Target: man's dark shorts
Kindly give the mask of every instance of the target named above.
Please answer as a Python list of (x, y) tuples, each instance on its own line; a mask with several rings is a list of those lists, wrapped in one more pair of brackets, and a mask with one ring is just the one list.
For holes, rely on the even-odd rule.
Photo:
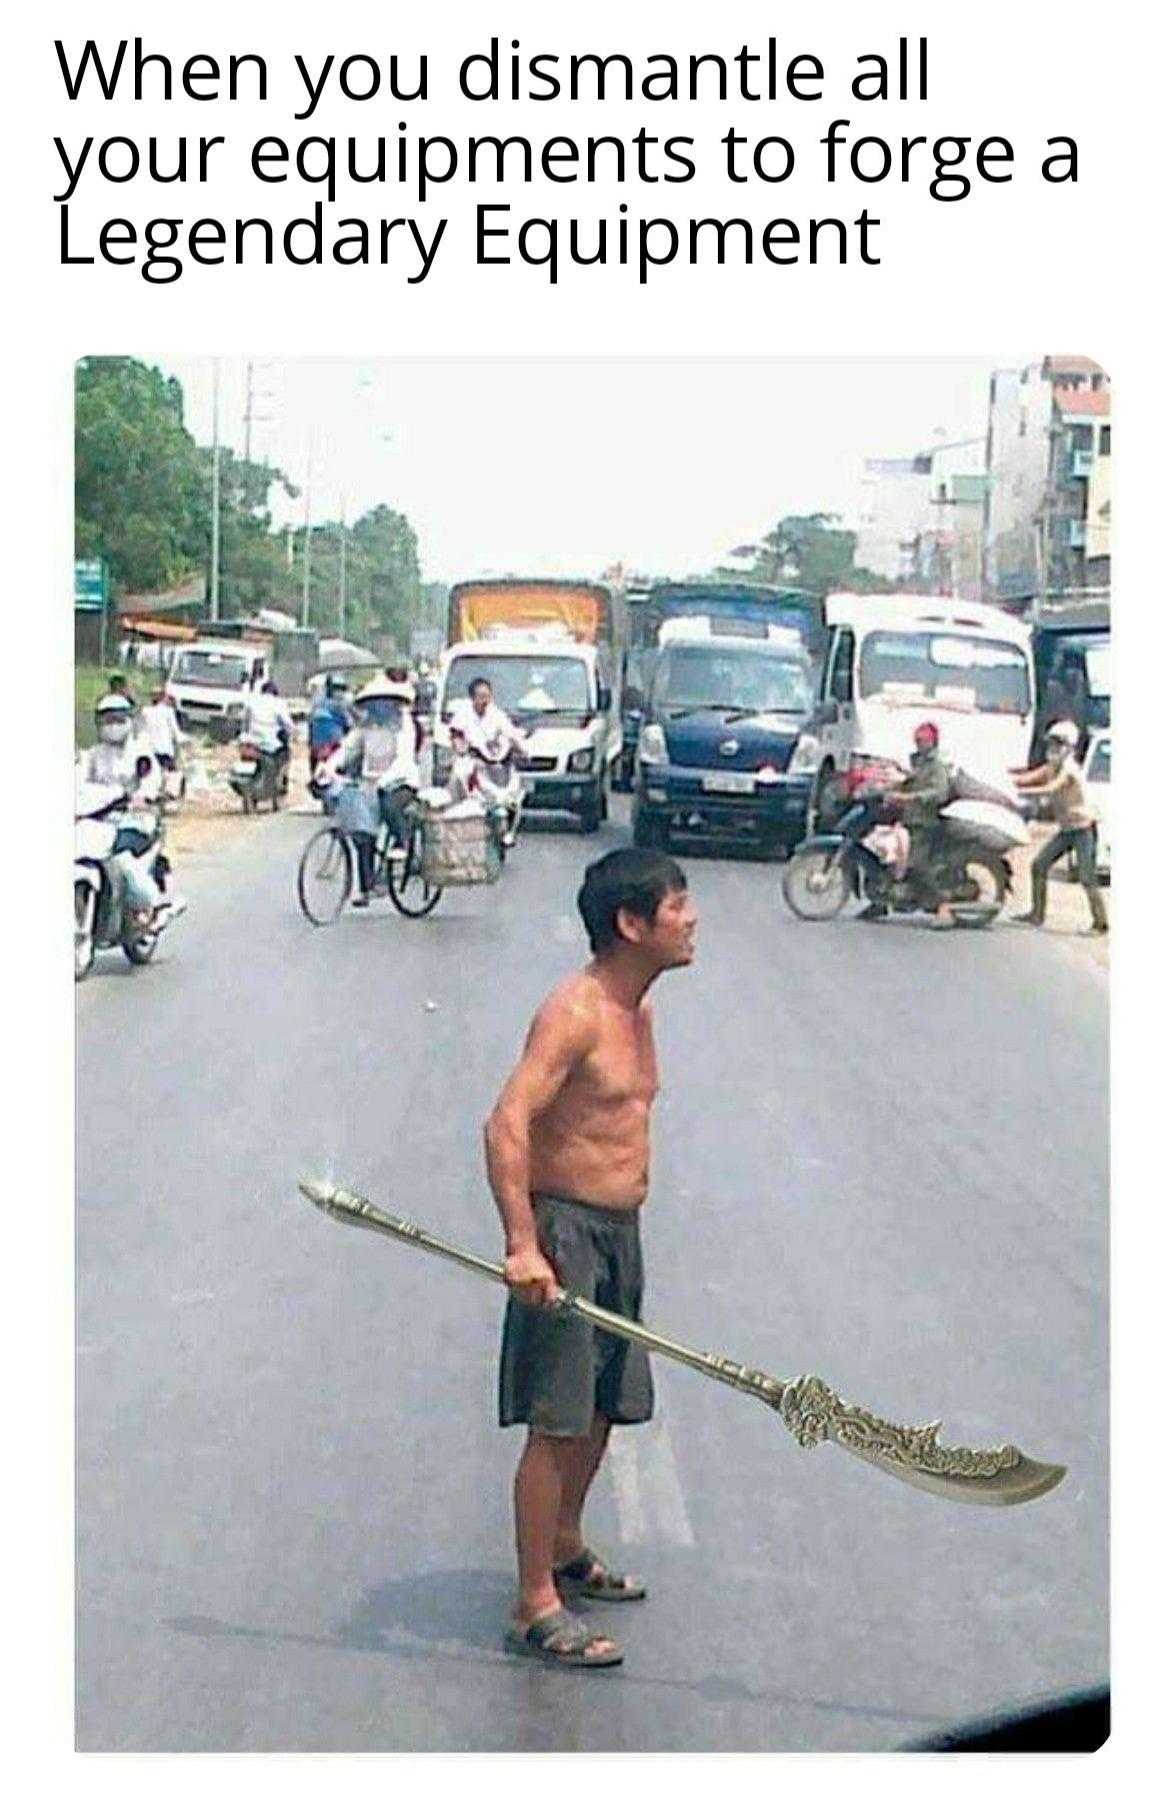
[[(587, 1436), (596, 1412), (618, 1425), (645, 1422), (653, 1415), (653, 1391), (647, 1351), (569, 1316), (529, 1306), (510, 1296), (505, 1316), (499, 1387), (500, 1425), (523, 1423), (545, 1435), (572, 1437)], [(533, 1199), (539, 1243), (565, 1289), (632, 1319), (640, 1320), (643, 1289), (643, 1269), (637, 1213), (611, 1211), (567, 1199), (538, 1195)]]

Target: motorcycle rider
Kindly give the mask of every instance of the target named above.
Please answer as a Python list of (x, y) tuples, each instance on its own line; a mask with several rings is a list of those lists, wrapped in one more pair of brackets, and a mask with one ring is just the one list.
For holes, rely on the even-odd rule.
[(523, 750), (523, 737), (509, 717), (494, 701), (492, 685), (486, 677), (480, 676), (470, 682), (467, 700), (457, 702), (451, 713), (451, 726), (463, 731), (473, 752), (486, 762), (496, 764), (506, 761), (512, 753)]
[(98, 700), (94, 711), (98, 742), (84, 753), (77, 773), (82, 782), (121, 790), (127, 797), (128, 817), (118, 830), (110, 858), (122, 877), (128, 901), (144, 922), (160, 927), (186, 910), (183, 898), (167, 894), (169, 865), (159, 852), (152, 867), (141, 862), (156, 842), (156, 832), (147, 830), (141, 819), (136, 824), (132, 815), (155, 815), (162, 787), (162, 773), (142, 738), (133, 733), (134, 705), (125, 693), (109, 693)]
[(293, 732), (293, 720), (274, 680), (265, 681), (259, 693), (250, 695), (246, 703), (241, 728), (240, 739), (255, 744), (264, 759), (276, 763), (282, 772), (278, 785), (282, 793), (287, 786), (287, 770), (290, 758)]
[(353, 727), (354, 717), (350, 701), (350, 691), (343, 675), (332, 673), (327, 675), (322, 695), (315, 705), (309, 719), (308, 731), (310, 775), (315, 775), (318, 767), (340, 744)]
[[(952, 795), (952, 779), (940, 753), (939, 727), (932, 721), (924, 721), (917, 726), (913, 735), (914, 744), (907, 779), (885, 795), (887, 802), (897, 808), (910, 834), (910, 845), (905, 874), (927, 900), (933, 892), (929, 878), (929, 869), (938, 844), (940, 813)], [(936, 903), (936, 923), (941, 926), (954, 925), (953, 909), (948, 901), (939, 898)], [(866, 918), (879, 918), (882, 911), (866, 910)]]
[(382, 678), (369, 683), (354, 700), (358, 723), (316, 773), (323, 786), (350, 779), (358, 785), (340, 789), (335, 805), (338, 828), (351, 836), (358, 856), (359, 888), (352, 901), (354, 907), (367, 907), (373, 883), (375, 841), (381, 824), (389, 825), (393, 838), (392, 853), (405, 848), (408, 827), (405, 809), (420, 787), (414, 723), (410, 715), (415, 693), (409, 683)]
[(1032, 909), (1014, 917), (1020, 923), (1040, 928), (1045, 921), (1048, 874), (1056, 861), (1067, 852), (1075, 853), (1077, 874), (1087, 896), (1091, 915), (1090, 935), (1099, 936), (1108, 932), (1108, 921), (1097, 874), (1097, 819), (1086, 791), (1084, 772), (1074, 757), (1080, 734), (1077, 724), (1067, 719), (1051, 724), (1044, 736), (1044, 762), (1032, 768), (1011, 770), (1019, 793), (1024, 796), (1046, 796), (1058, 829), (1039, 851), (1032, 862)]

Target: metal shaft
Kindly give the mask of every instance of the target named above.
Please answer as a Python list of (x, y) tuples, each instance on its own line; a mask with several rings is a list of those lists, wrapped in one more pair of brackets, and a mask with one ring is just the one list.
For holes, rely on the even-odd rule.
[[(1012, 1505), (1036, 1498), (1056, 1487), (1066, 1472), (1063, 1466), (1031, 1460), (1012, 1444), (989, 1450), (939, 1445), (939, 1422), (916, 1426), (898, 1425), (844, 1400), (815, 1375), (780, 1379), (709, 1352), (694, 1349), (561, 1288), (548, 1313), (572, 1315), (763, 1401), (778, 1414), (802, 1448), (831, 1440), (855, 1457), (917, 1488), (945, 1498), (981, 1505)], [(503, 1267), (447, 1241), (345, 1189), (324, 1182), (300, 1180), (301, 1194), (337, 1221), (375, 1231), (437, 1255), (501, 1285), (506, 1284)]]

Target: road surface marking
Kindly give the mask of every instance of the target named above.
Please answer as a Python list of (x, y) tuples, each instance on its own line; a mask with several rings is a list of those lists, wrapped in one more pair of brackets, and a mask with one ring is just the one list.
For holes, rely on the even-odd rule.
[(629, 1544), (639, 1542), (645, 1534), (645, 1520), (639, 1480), (635, 1440), (625, 1433), (614, 1431), (609, 1447), (610, 1470), (616, 1503), (619, 1531), (623, 1543)]
[(642, 1432), (614, 1431), (610, 1446), (611, 1471), (620, 1535), (624, 1543), (635, 1543), (653, 1535), (676, 1547), (693, 1548), (696, 1540), (686, 1509), (669, 1430), (661, 1420)]

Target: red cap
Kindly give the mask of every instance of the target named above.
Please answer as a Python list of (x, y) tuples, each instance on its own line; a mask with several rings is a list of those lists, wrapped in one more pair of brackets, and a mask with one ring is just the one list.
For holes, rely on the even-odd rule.
[(932, 721), (924, 721), (916, 727), (913, 735), (915, 743), (926, 742), (937, 747), (941, 738), (937, 725)]

